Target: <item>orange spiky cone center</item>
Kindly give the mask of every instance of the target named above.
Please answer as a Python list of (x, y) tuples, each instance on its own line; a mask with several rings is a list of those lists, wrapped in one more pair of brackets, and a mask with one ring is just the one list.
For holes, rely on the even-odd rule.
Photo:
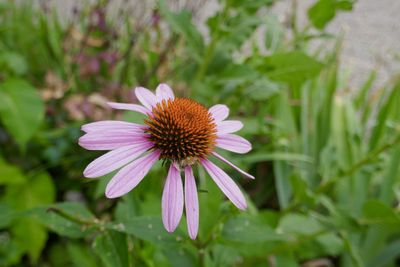
[(161, 158), (177, 161), (183, 165), (192, 165), (197, 159), (202, 158), (210, 154), (214, 148), (216, 137), (216, 126), (213, 119), (207, 109), (202, 105), (190, 99), (182, 98), (175, 98), (161, 101), (152, 110), (153, 115), (144, 121), (149, 127), (147, 131), (150, 135), (150, 140), (155, 144), (155, 148), (161, 150)]

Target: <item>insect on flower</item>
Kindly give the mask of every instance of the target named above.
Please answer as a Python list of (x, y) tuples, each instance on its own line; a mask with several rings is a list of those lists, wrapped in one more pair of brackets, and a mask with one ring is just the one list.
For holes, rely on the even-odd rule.
[[(142, 113), (147, 116), (143, 125), (121, 121), (102, 121), (90, 123), (82, 126), (82, 130), (87, 133), (79, 139), (79, 145), (88, 150), (112, 150), (90, 163), (84, 171), (84, 176), (90, 178), (99, 177), (121, 168), (108, 184), (105, 193), (108, 198), (114, 198), (119, 197), (127, 193), (137, 186), (157, 160), (162, 160), (170, 164), (162, 195), (162, 215), (163, 223), (167, 231), (172, 232), (176, 229), (183, 213), (183, 208), (185, 203), (188, 231), (191, 238), (195, 239), (198, 233), (199, 211), (197, 189), (192, 167), (195, 163), (202, 165), (217, 185), (236, 207), (242, 210), (247, 208), (246, 200), (239, 188), (225, 172), (208, 159), (212, 156), (224, 162), (248, 178), (254, 179), (254, 177), (240, 169), (215, 151), (216, 147), (238, 153), (246, 153), (251, 150), (251, 144), (245, 139), (233, 133), (241, 129), (244, 125), (238, 120), (225, 120), (230, 112), (227, 106), (219, 104), (213, 106), (208, 110), (202, 105), (190, 99), (184, 98), (176, 98), (168, 85), (160, 84), (156, 90), (156, 94), (142, 87), (135, 88), (135, 94), (142, 105), (110, 102), (109, 106), (115, 109), (128, 110)], [(182, 171), (185, 180), (184, 187), (181, 178)]]

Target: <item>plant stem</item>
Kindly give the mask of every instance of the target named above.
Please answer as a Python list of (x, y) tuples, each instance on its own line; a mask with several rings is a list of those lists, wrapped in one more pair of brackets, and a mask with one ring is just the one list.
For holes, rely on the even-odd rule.
[(328, 189), (334, 184), (344, 177), (350, 176), (353, 174), (365, 165), (369, 163), (374, 161), (379, 155), (387, 150), (400, 143), (400, 134), (399, 136), (392, 141), (393, 142), (388, 143), (377, 149), (371, 153), (370, 152), (367, 156), (356, 163), (351, 167), (347, 170), (342, 173), (342, 174), (335, 177), (331, 178), (320, 184), (316, 191), (317, 193), (321, 193), (326, 191)]
[(92, 220), (88, 220), (81, 218), (72, 216), (72, 215), (68, 213), (63, 210), (56, 207), (51, 207), (47, 209), (47, 212), (53, 212), (68, 220), (76, 223), (81, 225), (92, 226), (99, 226), (99, 221), (96, 219)]
[[(220, 37), (219, 32), (219, 28), (217, 27), (211, 36), (211, 41), (209, 44), (205, 53), (204, 59), (197, 72), (195, 81), (196, 80), (200, 80), (204, 78), (206, 72), (213, 55), (214, 55), (215, 49)], [(228, 15), (229, 7), (230, 9), (230, 1), (226, 1), (225, 4), (224, 8), (221, 15), (219, 16), (217, 25), (218, 24), (219, 26), (225, 19)]]

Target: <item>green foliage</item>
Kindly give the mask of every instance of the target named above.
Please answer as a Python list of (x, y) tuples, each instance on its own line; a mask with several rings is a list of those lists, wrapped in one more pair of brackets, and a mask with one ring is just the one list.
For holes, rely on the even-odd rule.
[[(299, 26), (294, 9), (287, 23), (281, 23), (270, 8), (276, 2), (271, 0), (242, 1), (238, 0), (220, 0), (218, 10), (205, 21), (207, 37), (198, 26), (194, 10), (171, 11), (166, 1), (160, 1), (148, 24), (134, 18), (128, 9), (119, 11), (118, 20), (108, 16), (105, 0), (76, 12), (69, 24), (62, 23), (53, 11), (7, 1), (0, 3), (0, 215), (0, 266), (237, 266), (296, 267), (300, 266), (395, 267), (400, 259), (400, 81), (394, 75), (381, 88), (375, 85), (378, 72), (373, 69), (362, 85), (350, 85), (343, 76), (343, 68), (339, 63), (341, 41), (323, 31), (339, 11), (351, 11), (354, 3), (349, 0), (318, 0), (308, 10), (309, 23)], [(138, 85), (153, 88), (161, 81), (170, 84), (177, 96), (193, 98), (208, 107), (220, 102), (230, 107), (230, 116), (243, 122), (245, 127), (238, 133), (252, 142), (253, 151), (239, 156), (221, 152), (223, 156), (256, 177), (254, 181), (244, 179), (224, 164), (218, 163), (240, 186), (248, 202), (248, 211), (238, 211), (225, 197), (201, 167), (194, 168), (198, 189), (200, 212), (199, 234), (195, 241), (188, 237), (185, 217), (174, 233), (168, 233), (163, 226), (161, 216), (161, 196), (166, 174), (165, 165), (157, 164), (135, 190), (119, 199), (104, 198), (104, 190), (113, 173), (96, 180), (82, 179), (82, 172), (86, 165), (103, 152), (86, 152), (77, 145), (81, 125), (87, 122), (116, 119), (142, 124), (144, 116), (130, 111), (113, 114), (106, 106), (106, 101), (135, 102), (130, 89)], [(317, 50), (311, 42), (316, 39), (322, 44)]]
[(94, 250), (102, 260), (105, 266), (110, 267), (117, 266), (115, 267), (133, 266), (129, 262), (129, 258), (127, 240), (127, 236), (123, 234), (116, 232), (111, 231), (99, 236), (94, 240), (93, 246)]
[(318, 75), (322, 68), (322, 64), (311, 57), (301, 52), (293, 51), (295, 52), (283, 53), (277, 53), (267, 58), (266, 59), (266, 64), (261, 67), (265, 68), (265, 72), (270, 79), (278, 81), (285, 82), (294, 87), (297, 87), (307, 80), (312, 78)]
[(26, 81), (18, 79), (10, 79), (0, 83), (0, 117), (3, 124), (21, 146), (24, 146), (26, 143), (36, 132), (42, 123), (44, 114), (44, 107), (43, 103), (34, 87)]
[(353, 0), (318, 0), (308, 11), (308, 16), (313, 25), (318, 29), (323, 29), (335, 16), (337, 11), (343, 10), (346, 11), (351, 11), (353, 6), (354, 2)]

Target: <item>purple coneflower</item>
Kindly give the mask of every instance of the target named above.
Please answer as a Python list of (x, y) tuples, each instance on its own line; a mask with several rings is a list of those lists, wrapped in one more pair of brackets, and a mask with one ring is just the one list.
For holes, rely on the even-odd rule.
[[(243, 138), (233, 133), (241, 129), (244, 125), (238, 120), (225, 120), (230, 112), (227, 106), (219, 104), (214, 106), (207, 110), (204, 106), (190, 99), (182, 98), (175, 98), (171, 88), (165, 84), (161, 84), (157, 87), (155, 95), (147, 89), (141, 87), (135, 88), (135, 94), (142, 105), (118, 103), (108, 103), (111, 108), (140, 112), (147, 116), (143, 125), (121, 121), (101, 121), (83, 125), (82, 130), (87, 133), (79, 139), (79, 144), (84, 148), (90, 150), (112, 150), (90, 163), (84, 171), (84, 176), (90, 178), (102, 176), (115, 170), (121, 168), (108, 184), (105, 193), (108, 198), (114, 198), (122, 196), (132, 190), (145, 176), (158, 159), (170, 163), (162, 197), (162, 217), (164, 225), (167, 231), (172, 232), (176, 229), (182, 216), (184, 203), (186, 203), (186, 215), (189, 235), (193, 240), (197, 236), (199, 220), (199, 210), (196, 183), (193, 173), (192, 166), (198, 163), (203, 166), (217, 185), (233, 204), (242, 210), (247, 208), (246, 200), (239, 188), (225, 172), (208, 159), (211, 155), (224, 162), (245, 176), (254, 179), (252, 175), (245, 172), (215, 152), (215, 147), (238, 153), (246, 153), (251, 150), (251, 144)], [(184, 172), (185, 180), (184, 189), (180, 172)]]

